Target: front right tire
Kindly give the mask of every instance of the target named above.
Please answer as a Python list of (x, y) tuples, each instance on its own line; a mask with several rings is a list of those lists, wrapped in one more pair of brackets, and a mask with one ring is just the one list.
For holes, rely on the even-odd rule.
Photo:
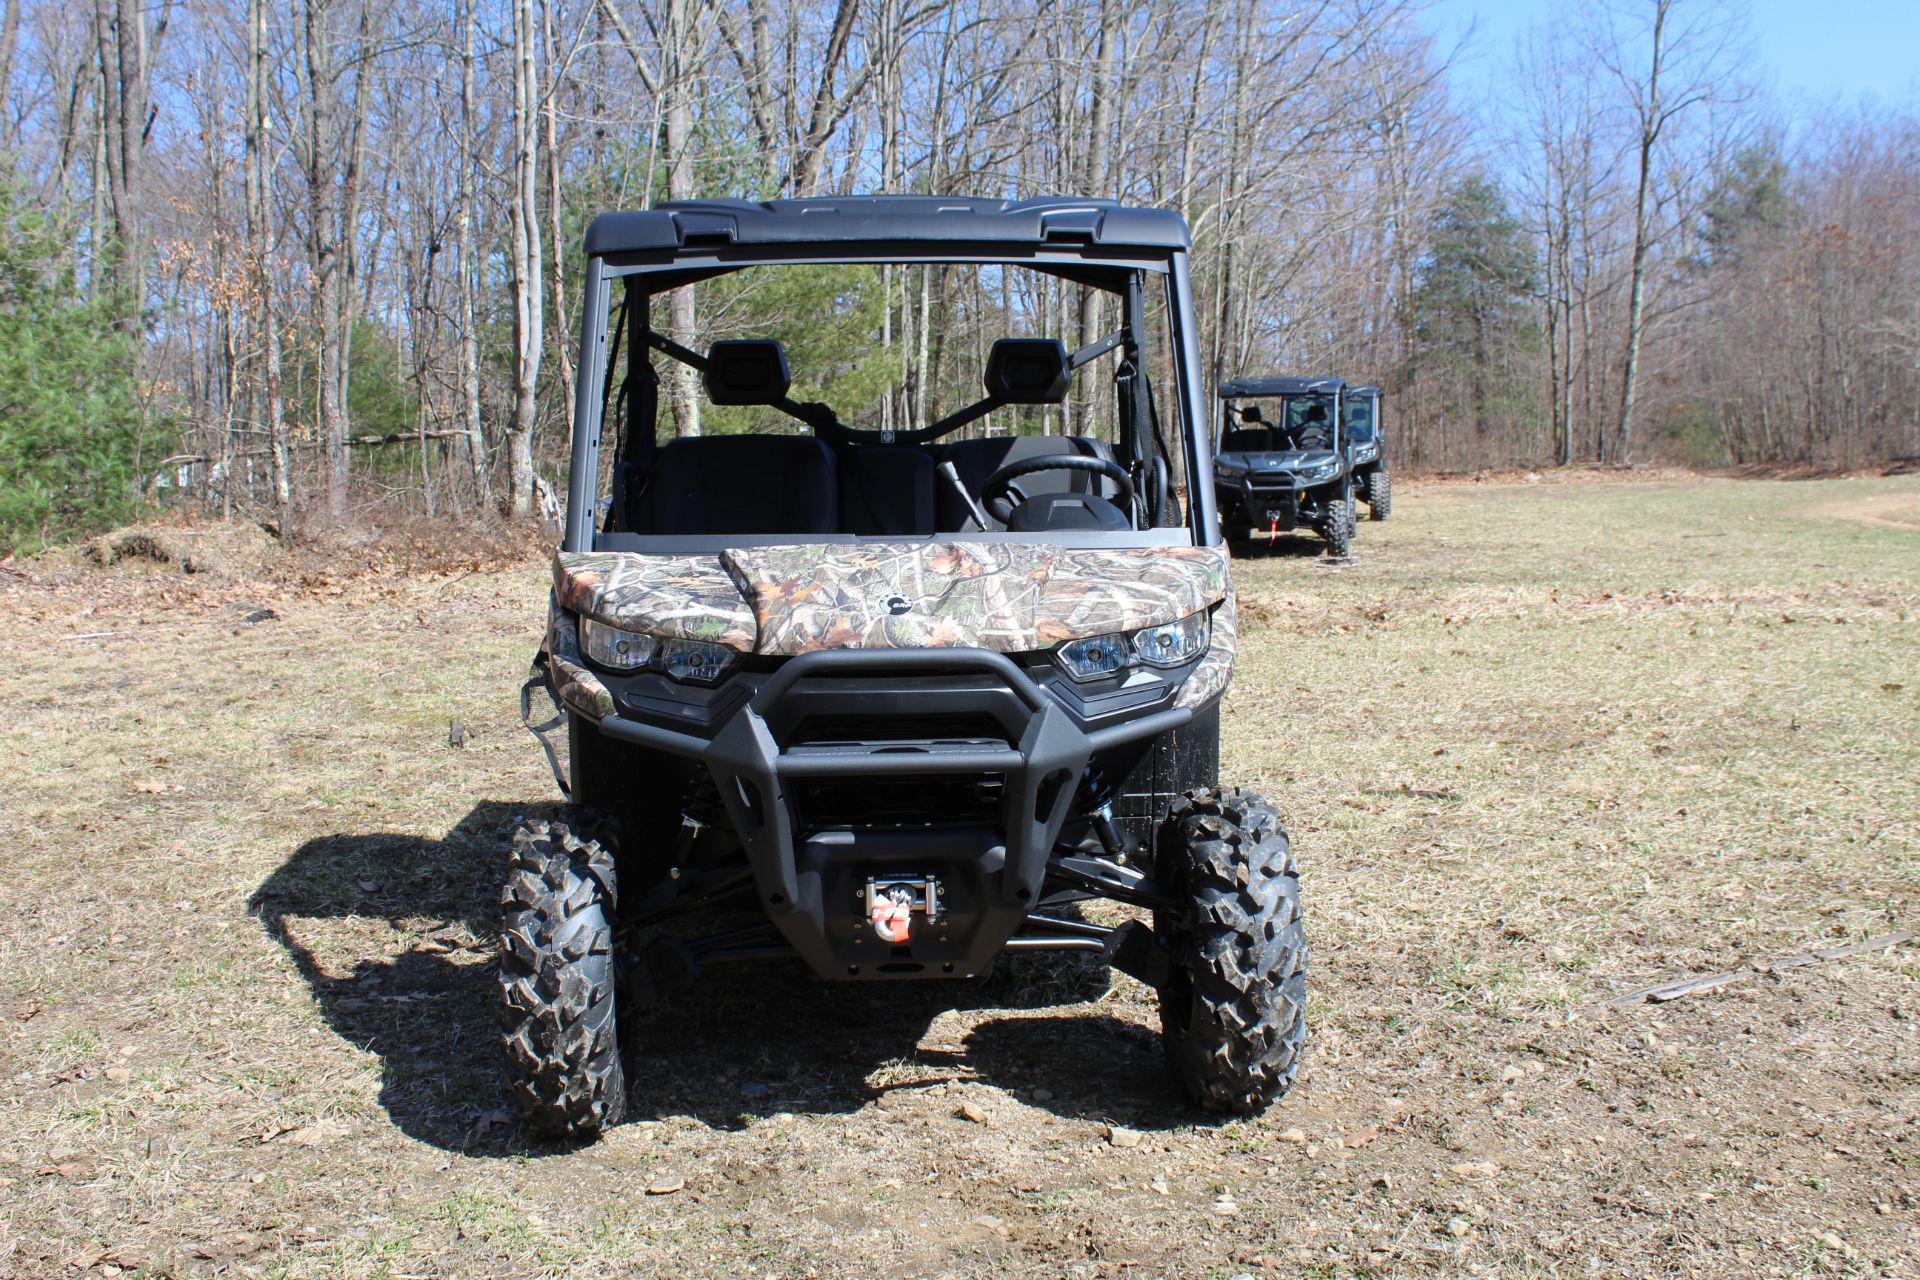
[(529, 1126), (564, 1140), (590, 1138), (625, 1118), (626, 1083), (618, 1032), (614, 922), (616, 888), (614, 858), (596, 841), (582, 841), (564, 824), (533, 821), (516, 830), (504, 894), (499, 969), (502, 1040), (508, 1086)]
[(1156, 840), (1156, 875), (1183, 907), (1155, 915), (1155, 931), (1171, 959), (1169, 980), (1159, 993), (1164, 1045), (1172, 1071), (1191, 1098), (1205, 1109), (1242, 1114), (1256, 1113), (1287, 1091), (1299, 1070), (1306, 1035), (1305, 1010), (1308, 959), (1295, 865), (1286, 831), (1276, 813), (1257, 794), (1239, 789), (1195, 790), (1173, 803)]

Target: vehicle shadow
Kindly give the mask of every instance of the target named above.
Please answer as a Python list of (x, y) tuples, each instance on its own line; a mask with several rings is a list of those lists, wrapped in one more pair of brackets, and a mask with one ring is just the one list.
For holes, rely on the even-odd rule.
[[(777, 1113), (850, 1114), (894, 1092), (973, 1078), (1022, 1095), (1064, 1116), (1104, 1119), (1148, 1129), (1199, 1120), (1167, 1079), (1155, 1031), (1100, 1012), (1086, 1017), (1070, 1009), (1105, 995), (1114, 978), (1103, 965), (1079, 952), (1004, 958), (991, 974), (964, 982), (825, 983), (791, 960), (716, 966), (658, 1005), (622, 1016), (632, 1119), (684, 1116), (719, 1130), (743, 1129), (757, 1116)], [(440, 840), (393, 833), (334, 834), (305, 842), (252, 894), (250, 912), (288, 953), (334, 1033), (382, 1060), (380, 1103), (397, 1127), (418, 1141), (471, 1155), (536, 1156), (569, 1150), (519, 1126), (501, 1077), (495, 999), (498, 896), (512, 830), (525, 817), (561, 817), (557, 805), (479, 804)], [(989, 1009), (1005, 1013), (954, 1031), (953, 1043), (928, 1034), (943, 1014)]]
[(1327, 542), (1318, 535), (1310, 532), (1295, 531), (1276, 535), (1271, 539), (1260, 533), (1246, 539), (1234, 540), (1229, 545), (1231, 555), (1237, 559), (1264, 558), (1312, 558), (1324, 556), (1327, 551)]

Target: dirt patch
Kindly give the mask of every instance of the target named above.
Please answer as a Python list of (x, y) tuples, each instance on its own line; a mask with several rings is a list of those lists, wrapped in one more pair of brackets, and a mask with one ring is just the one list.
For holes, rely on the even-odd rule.
[(1817, 514), (1831, 518), (1854, 521), (1886, 528), (1920, 531), (1920, 493), (1892, 493), (1859, 498), (1847, 502), (1829, 504), (1816, 508)]

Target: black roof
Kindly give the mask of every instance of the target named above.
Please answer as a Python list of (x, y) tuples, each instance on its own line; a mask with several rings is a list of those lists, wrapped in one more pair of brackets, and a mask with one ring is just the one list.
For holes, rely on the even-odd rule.
[(1260, 378), (1240, 378), (1227, 381), (1219, 385), (1218, 396), (1224, 400), (1261, 397), (1312, 394), (1331, 394), (1346, 387), (1343, 380), (1334, 377), (1286, 376)]
[(1382, 390), (1379, 386), (1371, 385), (1351, 386), (1345, 388), (1345, 394), (1357, 396), (1363, 395), (1372, 396), (1378, 396), (1382, 394)]
[(1124, 206), (1113, 200), (1054, 197), (1015, 201), (927, 196), (873, 195), (766, 201), (704, 200), (658, 204), (652, 210), (600, 214), (588, 226), (583, 247), (589, 256), (677, 249), (690, 244), (829, 244), (942, 241), (1037, 245), (1052, 244), (1187, 249), (1192, 241), (1183, 218), (1169, 210)]

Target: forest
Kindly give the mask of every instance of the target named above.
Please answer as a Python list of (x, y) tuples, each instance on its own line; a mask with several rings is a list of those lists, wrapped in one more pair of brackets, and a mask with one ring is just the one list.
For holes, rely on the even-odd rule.
[[(1920, 455), (1920, 115), (1909, 102), (1785, 108), (1757, 77), (1738, 7), (1711, 0), (1638, 0), (1577, 11), (1498, 52), (1495, 102), (1475, 100), (1409, 0), (617, 0), (200, 0), (6, 0), (0, 28), (0, 143), (14, 174), (0, 196), (0, 551), (31, 550), (168, 502), (290, 526), (401, 511), (435, 518), (524, 513), (554, 499), (574, 386), (581, 234), (596, 212), (699, 197), (771, 198), (875, 192), (1102, 196), (1178, 210), (1190, 223), (1208, 379), (1278, 372), (1331, 373), (1385, 387), (1395, 465), (1411, 472), (1595, 464), (1850, 469)], [(925, 317), (944, 272), (879, 274), (817, 360), (854, 373), (877, 351), (899, 351), (900, 378), (874, 378), (877, 416), (924, 406)], [(670, 326), (682, 334), (823, 304), (788, 291), (686, 290), (676, 295)], [(727, 430), (680, 378), (663, 393), (662, 431)], [(1039, 305), (1069, 345), (1099, 320), (1075, 285)]]

